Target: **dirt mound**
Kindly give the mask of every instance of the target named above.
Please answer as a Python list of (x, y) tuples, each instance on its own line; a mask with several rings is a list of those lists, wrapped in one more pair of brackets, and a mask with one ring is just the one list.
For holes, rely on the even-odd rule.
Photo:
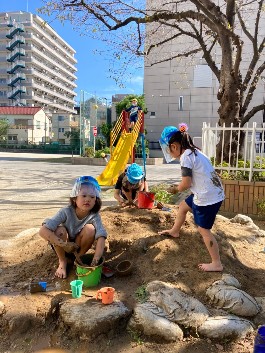
[[(69, 348), (71, 352), (104, 352), (106, 347), (108, 352), (140, 352), (133, 340), (141, 343), (138, 336), (133, 338), (127, 333), (118, 337), (103, 337), (90, 344), (90, 348), (77, 338), (76, 341), (69, 341), (57, 320), (58, 303), (64, 298), (69, 298), (70, 281), (75, 278), (75, 267), (69, 267), (69, 277), (65, 280), (53, 279), (57, 263), (53, 250), (38, 236), (36, 227), (14, 238), (11, 242), (3, 241), (1, 259), (2, 265), (0, 299), (5, 304), (5, 314), (0, 322), (3, 328), (0, 346), (0, 352), (33, 352), (39, 349), (51, 346)], [(128, 259), (132, 261), (134, 266), (132, 274), (126, 277), (114, 276), (110, 278), (102, 278), (100, 286), (110, 285), (116, 288), (118, 298), (132, 309), (136, 300), (135, 291), (142, 285), (156, 279), (172, 283), (186, 293), (194, 296), (207, 305), (205, 291), (215, 281), (221, 278), (221, 273), (206, 273), (199, 271), (197, 264), (209, 261), (209, 256), (201, 238), (195, 227), (192, 216), (189, 215), (180, 233), (180, 238), (176, 239), (158, 235), (158, 231), (171, 227), (175, 219), (177, 206), (172, 208), (172, 212), (166, 212), (155, 209), (151, 210), (112, 207), (101, 211), (103, 222), (108, 232), (109, 250), (106, 254), (106, 264), (114, 269), (120, 261)], [(242, 289), (254, 297), (263, 296), (263, 287), (265, 271), (264, 254), (260, 252), (264, 246), (264, 238), (257, 237), (246, 227), (219, 216), (213, 229), (219, 244), (221, 257), (224, 267), (224, 272), (235, 276), (242, 285)], [(179, 352), (198, 352), (201, 346), (204, 351), (219, 352), (221, 348), (230, 352), (248, 352), (253, 338), (249, 341), (245, 340), (245, 348), (241, 343), (225, 344), (191, 338), (174, 344), (162, 345), (146, 342), (141, 348), (143, 352), (152, 352), (156, 350), (170, 353), (173, 349)], [(47, 293), (29, 294), (29, 283), (33, 280), (44, 280), (48, 282), (48, 289)], [(92, 296), (98, 288), (87, 290)], [(7, 323), (8, 317), (13, 317), (12, 321)]]

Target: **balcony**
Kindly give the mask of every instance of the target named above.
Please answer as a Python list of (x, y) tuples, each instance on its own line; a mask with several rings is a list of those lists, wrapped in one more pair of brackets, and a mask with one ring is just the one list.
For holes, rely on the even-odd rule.
[(57, 36), (52, 35), (43, 29), (43, 27), (42, 27), (36, 23), (33, 23), (33, 27), (35, 27), (40, 35), (44, 36), (44, 38), (48, 40), (51, 44), (51, 46), (55, 46), (59, 48), (70, 60), (73, 63), (77, 63), (77, 60), (70, 54), (68, 53), (71, 52), (72, 54), (72, 50), (71, 47), (66, 47), (66, 48), (59, 42), (59, 38), (55, 37)]
[(42, 69), (42, 72), (45, 73), (46, 73), (47, 70), (51, 76), (54, 77), (58, 76), (60, 78), (64, 81), (71, 85), (69, 86), (76, 87), (76, 84), (72, 81), (71, 81), (60, 73), (58, 72), (55, 73), (53, 69), (42, 63), (38, 60), (33, 57), (32, 59), (31, 57), (31, 64), (36, 64), (37, 67)]
[(23, 24), (13, 23), (13, 24), (12, 28), (11, 28), (6, 36), (7, 38), (12, 39), (16, 33), (20, 33), (24, 32), (24, 26)]
[(33, 82), (32, 85), (32, 87), (37, 89), (41, 92), (44, 92), (44, 95), (46, 95), (50, 98), (51, 97), (57, 97), (54, 99), (60, 99), (69, 103), (72, 105), (74, 105), (74, 101), (73, 97), (71, 98), (66, 95), (55, 90), (45, 86), (45, 84), (37, 83), (38, 82)]
[(21, 36), (15, 36), (12, 41), (11, 41), (7, 44), (6, 49), (10, 50), (11, 51), (17, 46), (15, 45), (21, 44), (25, 44), (25, 38)]
[(23, 73), (17, 73), (8, 80), (8, 86), (12, 86), (11, 87), (15, 86), (15, 84), (19, 81), (25, 80), (26, 79), (26, 75)]
[(17, 48), (9, 54), (7, 56), (7, 58), (6, 56), (8, 62), (13, 62), (16, 57), (25, 56), (25, 49), (21, 48)]
[[(59, 59), (62, 66), (62, 67), (66, 67), (69, 66), (70, 68), (69, 72), (76, 72), (77, 70), (73, 63), (66, 59), (55, 51), (54, 47), (52, 46), (47, 45), (47, 43), (43, 42), (44, 41), (35, 35), (37, 34), (32, 34), (31, 37), (34, 40), (32, 41), (36, 44), (33, 44), (33, 49), (31, 50), (37, 50), (42, 53), (43, 56), (44, 52), (44, 49), (47, 54), (46, 57), (47, 58), (52, 61), (53, 65)], [(42, 51), (36, 46), (40, 46), (42, 49), (43, 47)], [(52, 56), (52, 57), (50, 56), (51, 54)]]
[[(54, 75), (50, 74), (44, 74), (40, 71), (36, 69), (27, 69), (27, 74), (30, 75), (36, 76), (35, 79), (42, 79), (38, 81), (45, 82), (47, 82), (51, 84), (53, 86), (57, 88), (61, 88), (65, 91), (69, 93), (69, 94), (74, 97), (78, 94), (72, 90), (77, 86), (74, 84), (72, 85), (73, 89), (70, 89), (69, 86), (70, 86), (68, 83), (62, 84), (59, 82), (59, 78), (63, 81), (64, 79), (63, 77), (59, 76), (58, 80), (57, 77), (55, 79)], [(1, 69), (0, 72), (1, 74)]]
[(8, 92), (7, 97), (10, 99), (14, 99), (17, 95), (22, 93), (26, 93), (26, 87), (24, 86), (19, 86), (21, 87), (16, 87), (10, 92)]
[(9, 70), (7, 70), (7, 73), (12, 74), (18, 69), (21, 68), (25, 68), (25, 61), (19, 60), (15, 62), (14, 62)]

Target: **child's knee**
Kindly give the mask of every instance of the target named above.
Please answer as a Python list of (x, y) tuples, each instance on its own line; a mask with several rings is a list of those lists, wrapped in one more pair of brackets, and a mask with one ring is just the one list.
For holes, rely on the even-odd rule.
[(91, 224), (86, 224), (82, 230), (81, 233), (81, 235), (87, 237), (91, 239), (93, 238), (94, 240), (95, 236), (95, 229), (93, 225)]
[(62, 226), (59, 226), (55, 231), (55, 235), (64, 241), (66, 241), (68, 238), (68, 234), (66, 228)]

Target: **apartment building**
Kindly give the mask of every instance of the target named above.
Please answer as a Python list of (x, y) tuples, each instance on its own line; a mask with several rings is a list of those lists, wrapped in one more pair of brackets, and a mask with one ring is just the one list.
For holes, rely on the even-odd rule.
[[(150, 149), (159, 149), (158, 139), (165, 125), (172, 125), (176, 126), (182, 122), (188, 123), (190, 135), (197, 138), (196, 142), (199, 146), (203, 122), (214, 124), (218, 122), (219, 117), (217, 111), (219, 107), (219, 102), (217, 99), (217, 94), (219, 87), (219, 82), (200, 54), (181, 59), (177, 58), (162, 62), (163, 58), (174, 57), (186, 47), (188, 52), (199, 46), (196, 41), (182, 35), (174, 41), (167, 42), (163, 45), (156, 47), (152, 52), (145, 60), (144, 73), (144, 92), (146, 105), (148, 112), (145, 116), (145, 125), (148, 132), (147, 138), (150, 142)], [(147, 24), (147, 41), (153, 43), (160, 42), (159, 38), (167, 39), (167, 27), (161, 25), (157, 31), (154, 24)], [(251, 60), (252, 44), (246, 39), (244, 42), (244, 55), (241, 65), (241, 69), (243, 76)], [(264, 103), (264, 81), (261, 80), (253, 97), (251, 107), (260, 104)], [(217, 47), (214, 52), (216, 62), (219, 66), (221, 62), (220, 50)], [(262, 122), (262, 118), (263, 112), (261, 111), (254, 116), (251, 121)], [(255, 19), (248, 13), (248, 25), (254, 27), (255, 23)], [(260, 26), (263, 32), (258, 38), (260, 43), (265, 34), (265, 24)], [(147, 0), (147, 7), (155, 4), (152, 0)], [(152, 156), (160, 155), (160, 152), (150, 151)], [(161, 2), (157, 1), (156, 6), (161, 5)], [(152, 64), (157, 61), (161, 61), (159, 64)], [(239, 30), (242, 36), (244, 31)], [(183, 4), (178, 6), (186, 6), (184, 2)], [(166, 6), (177, 6), (168, 4)]]
[(68, 44), (42, 19), (37, 15), (26, 12), (16, 12), (0, 13), (0, 106), (31, 106), (29, 107), (41, 106), (51, 119), (53, 123), (62, 119), (61, 123), (61, 127), (68, 131), (71, 127), (71, 122), (73, 114), (75, 114), (74, 105), (75, 92), (76, 68), (75, 50)]

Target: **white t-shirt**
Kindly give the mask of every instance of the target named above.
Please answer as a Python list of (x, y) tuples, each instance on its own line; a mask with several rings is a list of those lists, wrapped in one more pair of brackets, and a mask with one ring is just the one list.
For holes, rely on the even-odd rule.
[(221, 182), (208, 157), (198, 150), (196, 150), (196, 155), (189, 148), (180, 156), (180, 163), (181, 167), (185, 167), (192, 170), (192, 183), (190, 189), (194, 195), (193, 203), (199, 206), (204, 206), (211, 205), (224, 200), (224, 190), (222, 186)]

